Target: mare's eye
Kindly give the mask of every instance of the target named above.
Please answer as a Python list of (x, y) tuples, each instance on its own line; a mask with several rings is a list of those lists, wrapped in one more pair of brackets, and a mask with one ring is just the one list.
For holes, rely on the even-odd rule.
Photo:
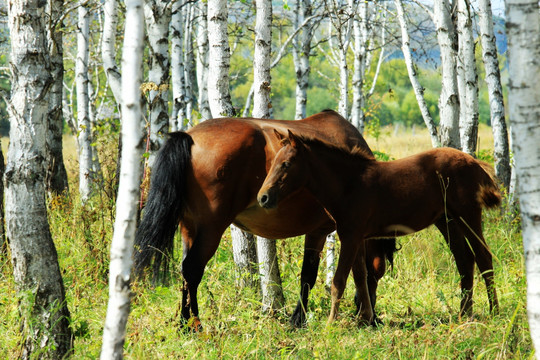
[(284, 169), (288, 169), (291, 165), (291, 163), (287, 161), (286, 161), (282, 163), (281, 167)]

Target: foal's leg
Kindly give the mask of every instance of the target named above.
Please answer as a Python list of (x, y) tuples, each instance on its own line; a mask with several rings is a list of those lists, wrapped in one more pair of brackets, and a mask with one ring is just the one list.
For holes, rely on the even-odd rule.
[[(376, 298), (376, 293), (378, 285), (378, 281), (384, 276), (386, 269), (387, 252), (393, 250), (389, 250), (388, 242), (393, 241), (395, 242), (395, 239), (371, 239), (365, 241), (366, 251), (367, 284), (371, 306), (373, 311), (375, 324), (379, 321), (375, 312)], [(354, 280), (362, 281), (358, 278), (361, 273), (361, 261), (355, 260), (352, 269)], [(359, 290), (357, 287), (354, 299), (358, 314), (364, 305), (360, 300)]]
[(448, 222), (443, 215), (435, 224), (442, 234), (447, 242), (454, 257), (461, 279), (461, 285), (462, 297), (460, 309), (460, 317), (464, 314), (468, 315), (472, 315), (472, 302), (474, 274), (474, 255), (471, 248), (468, 244), (456, 220), (452, 218), (448, 218)]
[(186, 320), (192, 319), (191, 324), (188, 320), (188, 327), (195, 331), (200, 330), (202, 326), (198, 317), (199, 313), (197, 298), (197, 290), (203, 275), (206, 264), (214, 254), (219, 244), (222, 232), (212, 230), (207, 227), (202, 227), (198, 228), (196, 233), (188, 229), (184, 225), (183, 232), (184, 251), (182, 265), (182, 272), (184, 279), (182, 302), (182, 317)]
[(301, 327), (305, 324), (309, 293), (314, 286), (316, 281), (320, 260), (320, 254), (324, 246), (326, 235), (330, 232), (325, 230), (324, 230), (309, 234), (306, 234), (305, 238), (304, 255), (301, 276), (301, 283), (300, 298), (290, 320), (292, 326), (297, 327)]
[(481, 208), (475, 211), (472, 211), (468, 214), (463, 216), (459, 223), (462, 231), (466, 236), (474, 254), (475, 261), (484, 280), (486, 287), (491, 313), (497, 313), (499, 308), (494, 279), (494, 275), (492, 255), (482, 233), (481, 216)]
[[(331, 290), (332, 300), (331, 310), (328, 322), (332, 322), (337, 316), (339, 305), (341, 299), (345, 288), (348, 275), (355, 261), (359, 261), (357, 276), (355, 279), (355, 283), (358, 290), (359, 297), (359, 301), (367, 305), (361, 308), (359, 313), (360, 321), (370, 324), (373, 320), (373, 311), (370, 302), (367, 283), (367, 270), (365, 262), (365, 249), (362, 236), (355, 237), (353, 236), (344, 236), (340, 234), (341, 243), (341, 248), (338, 263)], [(355, 242), (355, 239), (361, 239), (362, 243)]]

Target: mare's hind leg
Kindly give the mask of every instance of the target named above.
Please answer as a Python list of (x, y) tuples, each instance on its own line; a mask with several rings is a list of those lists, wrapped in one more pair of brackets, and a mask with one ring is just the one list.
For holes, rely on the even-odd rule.
[(472, 298), (474, 275), (474, 255), (471, 248), (468, 244), (456, 220), (449, 218), (448, 222), (443, 215), (435, 224), (446, 240), (454, 257), (461, 279), (461, 286), (462, 296), (460, 310), (460, 317), (464, 314), (469, 316), (472, 315)]
[(214, 254), (219, 244), (222, 233), (209, 227), (199, 227), (196, 232), (188, 225), (183, 225), (182, 234), (184, 248), (182, 266), (182, 272), (184, 280), (184, 284), (182, 294), (182, 316), (192, 330), (196, 331), (201, 329), (201, 324), (198, 317), (199, 313), (197, 298), (197, 290), (203, 275), (206, 264)]
[(320, 260), (320, 255), (325, 243), (326, 235), (333, 229), (319, 229), (321, 230), (305, 235), (304, 255), (301, 276), (301, 283), (300, 298), (290, 320), (291, 325), (298, 328), (304, 326), (306, 322), (306, 315), (309, 293), (314, 286), (316, 281)]
[(494, 273), (492, 255), (486, 242), (483, 236), (482, 230), (481, 219), (482, 214), (481, 209), (475, 211), (471, 211), (466, 215), (460, 219), (459, 223), (461, 230), (465, 235), (474, 255), (474, 259), (484, 280), (486, 288), (491, 312), (496, 314), (498, 311), (498, 302), (494, 280)]

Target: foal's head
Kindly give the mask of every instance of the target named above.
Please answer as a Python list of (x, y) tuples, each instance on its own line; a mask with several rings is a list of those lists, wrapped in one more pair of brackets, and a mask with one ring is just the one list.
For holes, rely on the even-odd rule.
[(276, 155), (269, 171), (257, 197), (260, 206), (264, 208), (271, 209), (275, 208), (280, 201), (300, 189), (307, 181), (307, 163), (301, 159), (306, 152), (306, 148), (302, 141), (289, 130), (287, 137), (274, 130), (274, 133), (280, 142), (281, 148)]

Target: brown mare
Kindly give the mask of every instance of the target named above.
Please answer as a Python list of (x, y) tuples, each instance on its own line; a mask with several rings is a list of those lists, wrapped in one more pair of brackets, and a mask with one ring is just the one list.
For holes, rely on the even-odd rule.
[[(498, 305), (493, 276), (492, 256), (482, 234), (482, 208), (491, 208), (500, 204), (501, 197), (494, 179), (493, 169), (489, 165), (455, 149), (445, 148), (435, 149), (402, 159), (388, 162), (378, 162), (369, 154), (359, 148), (351, 150), (303, 135), (297, 136), (290, 132), (287, 138), (276, 131), (276, 138), (280, 139), (282, 146), (276, 156), (258, 195), (259, 205), (270, 210), (284, 205), (293, 194), (306, 189), (316, 197), (336, 222), (337, 231), (342, 244), (338, 264), (332, 286), (332, 305), (329, 321), (335, 320), (348, 275), (352, 267), (360, 304), (371, 304), (366, 287), (366, 267), (362, 261), (365, 257), (364, 239), (404, 235), (419, 231), (435, 223), (449, 245), (461, 277), (462, 298), (460, 314), (471, 314), (474, 264), (476, 263), (485, 281), (491, 310), (496, 312)], [(371, 322), (373, 318), (372, 306), (361, 306), (359, 317), (360, 322)]]
[[(256, 196), (281, 145), (273, 133), (275, 127), (284, 133), (290, 129), (301, 135), (317, 138), (348, 148), (358, 147), (371, 154), (370, 150), (360, 133), (340, 115), (332, 111), (324, 111), (305, 119), (296, 121), (226, 118), (205, 121), (186, 132), (179, 132), (171, 134), (156, 158), (152, 173), (151, 185), (142, 220), (136, 234), (135, 271), (139, 274), (153, 262), (154, 274), (159, 273), (165, 262), (165, 269), (173, 248), (173, 236), (180, 223), (183, 245), (182, 271), (184, 282), (181, 314), (185, 320), (194, 317), (195, 328), (199, 327), (198, 313), (197, 290), (207, 263), (214, 254), (227, 227), (232, 223), (254, 234), (275, 239), (291, 237), (306, 234), (301, 280), (301, 297), (290, 321), (295, 327), (304, 325), (309, 292), (315, 284), (321, 251), (325, 242), (326, 235), (335, 229), (335, 224), (314, 197), (305, 190), (298, 191), (271, 211), (259, 207)], [(395, 246), (395, 239), (368, 243), (367, 256), (367, 266), (370, 297), (374, 305), (377, 282), (384, 273), (387, 259), (391, 262)]]

